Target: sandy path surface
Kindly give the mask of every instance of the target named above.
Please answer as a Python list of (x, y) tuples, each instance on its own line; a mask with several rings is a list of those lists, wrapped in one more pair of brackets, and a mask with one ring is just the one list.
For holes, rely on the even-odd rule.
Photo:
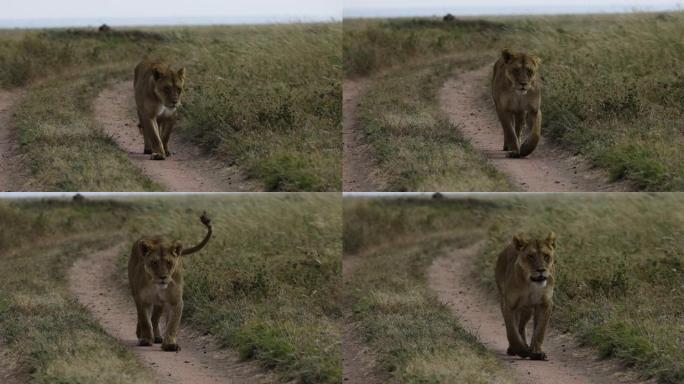
[(17, 133), (15, 128), (12, 124), (12, 113), (16, 107), (25, 95), (25, 90), (21, 89), (16, 89), (11, 91), (4, 91), (0, 90), (0, 191), (21, 191), (26, 175), (27, 169), (23, 167), (18, 142)]
[(263, 373), (255, 363), (239, 362), (233, 352), (219, 349), (209, 336), (202, 336), (185, 327), (180, 329), (178, 341), (183, 349), (178, 353), (162, 351), (159, 344), (149, 347), (138, 347), (135, 332), (137, 317), (135, 307), (131, 296), (126, 294), (112, 272), (117, 270), (116, 262), (122, 248), (118, 245), (104, 250), (92, 253), (89, 257), (78, 260), (71, 269), (69, 275), (69, 284), (72, 292), (82, 305), (86, 307), (102, 325), (107, 332), (118, 339), (132, 351), (147, 366), (152, 369), (160, 383), (227, 384), (264, 384), (277, 382), (275, 378)]
[(247, 181), (237, 168), (223, 165), (218, 162), (203, 155), (198, 147), (181, 141), (177, 132), (173, 133), (169, 145), (172, 155), (163, 161), (156, 161), (150, 160), (150, 155), (143, 154), (143, 138), (139, 131), (135, 107), (132, 82), (126, 81), (114, 85), (100, 93), (94, 102), (94, 110), (106, 134), (112, 137), (120, 148), (126, 152), (130, 161), (140, 167), (149, 177), (169, 191), (178, 192), (212, 192), (235, 191), (257, 191), (263, 189), (255, 182)]
[[(368, 346), (363, 343), (356, 327), (351, 318), (352, 311), (347, 304), (344, 311), (345, 316), (342, 320), (341, 326), (342, 330), (342, 353), (343, 383), (348, 384), (380, 384), (386, 382), (374, 371), (375, 365), (375, 359), (372, 352)], [(351, 289), (349, 286), (349, 280), (358, 266), (360, 261), (358, 255), (353, 256), (345, 256), (343, 259), (343, 283), (346, 289)]]
[(343, 83), (343, 147), (344, 151), (343, 168), (343, 191), (348, 192), (354, 192), (377, 191), (378, 187), (373, 179), (373, 162), (370, 153), (369, 146), (365, 141), (362, 128), (359, 124), (357, 113), (359, 103), (359, 99), (366, 89), (368, 85), (368, 80), (349, 80), (345, 79)]
[[(508, 346), (503, 319), (496, 299), (484, 293), (472, 275), (472, 266), (475, 258), (479, 256), (485, 242), (480, 242), (466, 248), (452, 250), (448, 255), (436, 259), (428, 270), (428, 285), (437, 293), (439, 300), (447, 305), (466, 330), (474, 335), (501, 360), (508, 365), (518, 382), (534, 384), (551, 383), (568, 384), (650, 383), (636, 380), (617, 363), (611, 360), (599, 360), (593, 351), (579, 347), (572, 336), (549, 330), (544, 341), (544, 349), (550, 361), (535, 361), (508, 356), (505, 351)], [(526, 334), (531, 335), (531, 327)]]
[(457, 125), (464, 136), (471, 140), (472, 145), (484, 153), (487, 158), (497, 169), (506, 174), (521, 191), (542, 192), (605, 191), (622, 191), (631, 189), (626, 183), (610, 183), (607, 173), (591, 167), (586, 161), (559, 150), (545, 141), (542, 133), (542, 138), (534, 153), (523, 159), (508, 159), (503, 149), (503, 131), (496, 115), (490, 95), (489, 82), (491, 75), (491, 64), (479, 69), (463, 73), (447, 81), (439, 92), (440, 103), (452, 122)]

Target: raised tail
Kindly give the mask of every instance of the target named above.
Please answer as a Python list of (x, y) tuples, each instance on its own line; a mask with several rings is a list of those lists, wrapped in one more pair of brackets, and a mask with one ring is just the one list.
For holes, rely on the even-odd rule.
[(528, 156), (530, 154), (534, 151), (539, 142), (541, 134), (541, 125), (542, 115), (541, 111), (538, 111), (538, 115), (536, 120), (524, 142), (520, 147), (519, 156), (522, 157)]
[(212, 227), (210, 218), (206, 214), (204, 211), (200, 218), (201, 222), (206, 227), (208, 231), (204, 238), (200, 243), (193, 247), (187, 249), (183, 249), (180, 255), (188, 255), (196, 252), (202, 249), (208, 242), (212, 235)]

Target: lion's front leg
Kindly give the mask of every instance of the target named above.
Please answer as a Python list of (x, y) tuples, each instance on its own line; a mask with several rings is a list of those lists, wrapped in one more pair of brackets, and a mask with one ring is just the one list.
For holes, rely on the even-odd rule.
[(161, 133), (161, 137), (164, 149), (167, 157), (171, 155), (168, 144), (170, 139), (171, 133), (173, 129), (176, 120), (172, 117), (163, 120), (160, 124)]
[(504, 151), (512, 151), (509, 153), (519, 153), (520, 145), (519, 140), (515, 132), (514, 119), (514, 115), (510, 113), (506, 112), (500, 112), (498, 114), (500, 122), (502, 126), (504, 137)]
[(546, 354), (542, 350), (542, 345), (544, 340), (545, 334), (552, 309), (551, 304), (541, 304), (536, 307), (534, 313), (534, 330), (531, 342), (531, 349), (530, 358), (536, 360), (546, 360), (547, 358)]
[(152, 152), (151, 159), (154, 160), (165, 160), (166, 155), (162, 141), (160, 135), (160, 130), (159, 125), (155, 119), (147, 119), (143, 121), (143, 130), (147, 135)]
[(180, 347), (177, 343), (177, 334), (182, 314), (183, 304), (182, 300), (174, 305), (169, 304), (165, 307), (166, 317), (166, 321), (165, 334), (163, 340), (162, 349), (165, 351), (180, 351)]
[(515, 312), (504, 304), (502, 304), (502, 311), (505, 323), (508, 342), (509, 342), (509, 346), (507, 350), (507, 355), (517, 355), (525, 358), (529, 352), (529, 348), (519, 333), (518, 326), (518, 321), (519, 316), (516, 316)]
[(138, 345), (143, 346), (150, 346), (153, 344), (154, 338), (151, 320), (150, 315), (151, 305), (147, 305), (140, 303), (136, 301), (136, 306), (138, 317), (138, 321), (137, 325), (136, 334), (138, 338)]
[(151, 322), (152, 322), (154, 338), (154, 343), (158, 344), (163, 342), (163, 341), (159, 327), (159, 321), (163, 313), (163, 306), (159, 305), (155, 305), (153, 308)]
[(526, 116), (525, 112), (519, 112), (515, 114), (515, 131), (518, 142), (522, 141), (523, 129), (525, 127), (526, 123)]

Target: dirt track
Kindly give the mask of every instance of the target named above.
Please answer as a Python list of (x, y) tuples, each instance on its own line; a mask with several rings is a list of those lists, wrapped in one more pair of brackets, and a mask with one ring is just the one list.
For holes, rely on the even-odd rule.
[(228, 384), (264, 384), (277, 382), (275, 378), (263, 373), (255, 363), (238, 362), (235, 354), (218, 348), (209, 336), (202, 336), (182, 326), (177, 340), (183, 349), (179, 353), (163, 352), (158, 344), (151, 347), (138, 347), (135, 333), (137, 317), (132, 297), (126, 294), (121, 284), (113, 274), (117, 269), (116, 261), (122, 247), (117, 246), (93, 253), (89, 257), (78, 260), (69, 272), (70, 289), (82, 305), (89, 309), (109, 334), (115, 337), (134, 352), (143, 363), (154, 371), (159, 383)]
[(490, 162), (498, 169), (509, 177), (520, 190), (535, 192), (559, 192), (628, 190), (629, 186), (624, 183), (610, 183), (607, 174), (589, 166), (586, 161), (557, 149), (542, 139), (535, 151), (525, 159), (508, 159), (503, 150), (503, 132), (495, 112), (489, 92), (489, 81), (491, 74), (491, 65), (479, 69), (463, 73), (447, 81), (439, 92), (439, 98), (442, 109), (446, 111), (451, 121), (458, 126), (463, 135), (470, 140), (473, 146), (483, 152)]
[(24, 184), (24, 174), (26, 171), (22, 164), (18, 143), (17, 133), (11, 122), (14, 109), (25, 95), (25, 90), (21, 89), (16, 89), (11, 91), (0, 91), (0, 191), (21, 191)]
[(343, 83), (343, 143), (344, 154), (343, 167), (343, 191), (348, 192), (356, 192), (377, 191), (378, 187), (373, 180), (373, 163), (369, 151), (369, 147), (364, 141), (364, 136), (358, 120), (357, 112), (360, 95), (364, 93), (367, 86), (368, 80), (345, 80)]
[(106, 134), (112, 137), (120, 148), (127, 153), (129, 160), (141, 168), (145, 174), (169, 191), (182, 192), (258, 191), (262, 189), (256, 182), (247, 181), (236, 167), (228, 167), (204, 156), (198, 148), (179, 139), (178, 133), (171, 135), (170, 149), (173, 155), (162, 161), (156, 161), (150, 160), (150, 155), (143, 155), (143, 139), (137, 126), (138, 122), (136, 116), (132, 83), (128, 81), (116, 84), (100, 93), (95, 101), (94, 108), (96, 116), (99, 120)]
[[(428, 273), (428, 281), (431, 288), (437, 293), (439, 300), (447, 305), (466, 330), (474, 335), (503, 362), (510, 368), (519, 383), (546, 384), (550, 383), (571, 384), (646, 383), (631, 378), (618, 363), (611, 361), (599, 361), (592, 351), (579, 347), (571, 336), (550, 330), (545, 338), (544, 349), (549, 357), (549, 361), (534, 361), (508, 356), (505, 351), (508, 345), (503, 320), (496, 299), (484, 293), (472, 275), (472, 266), (484, 243), (480, 242), (465, 248), (452, 250), (448, 255), (437, 259), (430, 267)], [(531, 336), (531, 329), (526, 333)]]

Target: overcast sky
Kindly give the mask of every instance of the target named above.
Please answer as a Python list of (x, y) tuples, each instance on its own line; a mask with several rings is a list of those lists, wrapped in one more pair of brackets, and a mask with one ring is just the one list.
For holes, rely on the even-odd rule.
[(195, 18), (234, 19), (245, 18), (254, 20), (259, 18), (270, 19), (324, 19), (341, 19), (342, 0), (2, 0), (1, 20), (71, 19), (92, 19), (90, 20), (137, 18), (159, 18), (190, 19)]
[(427, 14), (449, 10), (456, 14), (496, 14), (519, 13), (542, 13), (605, 12), (629, 11), (634, 9), (643, 10), (656, 10), (677, 9), (679, 5), (684, 3), (684, 0), (675, 1), (669, 0), (598, 0), (585, 1), (557, 0), (422, 0), (343, 0), (344, 16), (361, 16), (416, 15)]

